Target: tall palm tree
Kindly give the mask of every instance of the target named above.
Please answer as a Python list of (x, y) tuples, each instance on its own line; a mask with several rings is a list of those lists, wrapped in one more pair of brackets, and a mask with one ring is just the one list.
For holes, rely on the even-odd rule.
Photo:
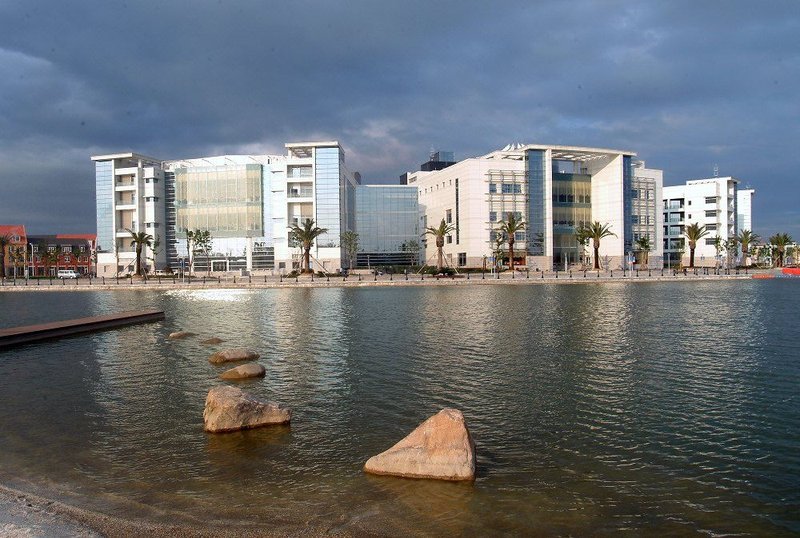
[(689, 268), (694, 268), (695, 249), (699, 240), (709, 234), (708, 230), (703, 226), (697, 223), (694, 223), (686, 227), (685, 232), (690, 250), (690, 261)]
[(788, 234), (784, 233), (778, 233), (769, 238), (770, 244), (774, 246), (777, 253), (777, 263), (776, 267), (783, 267), (784, 256), (786, 248), (789, 245), (793, 242), (792, 238)]
[(642, 253), (643, 265), (648, 267), (649, 263), (649, 253), (652, 249), (652, 244), (651, 244), (649, 236), (644, 236), (635, 241), (638, 251), (638, 253)]
[(757, 234), (753, 233), (749, 230), (742, 230), (738, 236), (738, 240), (741, 245), (742, 259), (743, 265), (748, 266), (748, 259), (750, 251), (750, 247), (756, 244), (760, 238)]
[(139, 277), (142, 273), (141, 267), (142, 257), (142, 252), (143, 248), (152, 246), (153, 237), (145, 232), (135, 232), (130, 229), (125, 229), (130, 233), (131, 237), (130, 246), (135, 247), (136, 256), (135, 267), (135, 275)]
[(606, 237), (617, 235), (610, 231), (610, 224), (602, 224), (598, 221), (593, 221), (588, 227), (584, 228), (588, 238), (592, 240), (594, 253), (594, 269), (600, 269), (599, 250), (601, 240)]
[(437, 270), (441, 271), (443, 267), (443, 248), (446, 236), (455, 230), (455, 225), (446, 223), (445, 219), (442, 219), (438, 227), (427, 227), (423, 235), (430, 235), (434, 237), (437, 250)]
[(516, 232), (524, 230), (525, 224), (523, 220), (517, 218), (515, 212), (508, 212), (506, 220), (501, 222), (499, 229), (507, 237), (507, 241), (509, 248), (509, 261), (510, 269), (513, 273), (514, 267), (514, 250), (515, 236)]
[(11, 244), (11, 238), (8, 234), (0, 235), (0, 278), (5, 279), (6, 275), (5, 266), (5, 259), (7, 247)]
[(328, 231), (328, 229), (316, 227), (313, 219), (307, 218), (303, 223), (302, 227), (294, 223), (290, 228), (290, 233), (292, 240), (300, 245), (303, 250), (303, 267), (302, 272), (307, 273), (311, 273), (310, 255), (310, 251), (316, 238)]

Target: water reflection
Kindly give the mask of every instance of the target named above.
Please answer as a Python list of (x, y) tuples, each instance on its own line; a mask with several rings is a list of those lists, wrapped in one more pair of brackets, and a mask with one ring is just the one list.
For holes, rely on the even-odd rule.
[[(35, 323), (57, 314), (62, 318), (147, 307), (165, 308), (168, 320), (0, 353), (0, 430), (0, 473), (42, 479), (82, 492), (85, 503), (124, 515), (119, 499), (130, 501), (129, 514), (154, 512), (249, 522), (282, 521), (286, 514), (335, 532), (394, 534), (645, 534), (726, 533), (779, 534), (800, 529), (796, 508), (800, 503), (800, 402), (796, 396), (800, 378), (793, 324), (799, 287), (793, 282), (753, 282), (728, 283), (499, 286), (351, 289), (343, 288), (168, 292), (5, 294), (0, 324)], [(445, 405), (463, 410), (478, 448), (478, 479), (471, 485), (365, 476), (361, 468), (367, 458), (387, 448)], [(208, 363), (209, 353), (226, 346), (248, 347), (261, 353), (267, 376), (240, 384), (247, 392), (291, 406), (293, 425), (216, 436), (202, 432), (203, 401), (224, 368)], [(181, 328), (199, 336), (173, 342), (166, 335)], [(221, 346), (204, 346), (200, 341), (214, 335), (226, 340)]]

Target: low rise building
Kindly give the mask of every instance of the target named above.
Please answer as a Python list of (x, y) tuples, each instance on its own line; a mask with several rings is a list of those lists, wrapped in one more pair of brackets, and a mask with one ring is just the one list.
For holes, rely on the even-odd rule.
[(27, 258), (27, 237), (24, 225), (0, 225), (0, 237), (4, 238), (3, 255), (2, 267), (0, 267), (0, 271), (4, 277), (24, 276), (25, 266), (25, 262)]

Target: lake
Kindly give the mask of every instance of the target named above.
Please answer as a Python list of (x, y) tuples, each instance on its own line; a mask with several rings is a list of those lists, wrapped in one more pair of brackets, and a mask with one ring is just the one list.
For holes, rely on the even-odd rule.
[[(619, 283), (567, 285), (348, 288), (0, 293), (0, 327), (152, 307), (166, 310), (167, 321), (0, 351), (0, 478), (7, 483), (22, 482), (49, 496), (110, 515), (174, 523), (220, 522), (233, 526), (297, 529), (296, 525), (335, 532), (401, 535), (562, 534), (714, 534), (787, 535), (800, 533), (800, 348), (797, 329), (800, 281), (780, 279), (769, 281)], [(368, 476), (361, 471), (366, 458), (387, 449), (443, 406), (462, 409), (477, 446), (477, 481), (467, 484)], [(250, 348), (261, 353), (267, 377), (237, 384), (252, 394), (288, 405), (293, 411), (292, 425), (217, 435), (204, 433), (202, 417), (205, 394), (225, 368), (208, 363), (210, 353), (225, 346)], [(199, 336), (171, 342), (166, 335), (182, 328)], [(227, 341), (220, 346), (203, 346), (199, 340), (215, 335)]]

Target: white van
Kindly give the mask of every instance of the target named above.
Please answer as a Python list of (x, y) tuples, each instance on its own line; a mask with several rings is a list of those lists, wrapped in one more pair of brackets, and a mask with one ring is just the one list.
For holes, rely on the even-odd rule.
[(58, 279), (76, 279), (80, 276), (79, 275), (76, 271), (72, 270), (58, 270), (57, 275)]

